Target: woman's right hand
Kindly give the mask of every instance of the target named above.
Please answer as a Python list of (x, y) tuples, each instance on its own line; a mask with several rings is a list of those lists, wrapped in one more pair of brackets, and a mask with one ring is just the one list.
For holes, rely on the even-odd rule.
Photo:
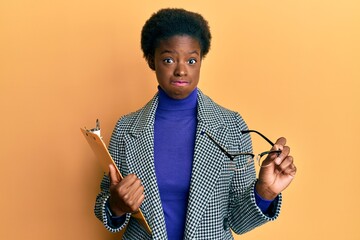
[(126, 213), (130, 213), (138, 211), (140, 206), (144, 199), (144, 188), (142, 184), (140, 179), (134, 174), (130, 174), (125, 177), (121, 180), (121, 179), (114, 166), (114, 165), (110, 164), (109, 167), (110, 187), (110, 191), (109, 206), (112, 213), (116, 216), (121, 216)]

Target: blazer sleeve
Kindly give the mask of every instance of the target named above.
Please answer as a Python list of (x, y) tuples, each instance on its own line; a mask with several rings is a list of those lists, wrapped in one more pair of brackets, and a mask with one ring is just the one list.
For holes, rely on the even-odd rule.
[[(100, 187), (100, 192), (96, 198), (94, 210), (95, 215), (99, 220), (103, 222), (105, 228), (112, 232), (119, 232), (123, 230), (129, 222), (131, 215), (130, 213), (126, 214), (126, 219), (124, 223), (120, 226), (115, 228), (111, 223), (111, 221), (106, 210), (106, 203), (110, 195), (109, 187), (110, 185), (110, 181), (109, 177), (105, 174), (101, 182)], [(122, 145), (120, 140), (121, 140), (119, 132), (119, 128), (120, 120), (119, 120), (113, 131), (110, 141), (109, 146), (109, 152), (113, 159), (120, 169), (120, 154)]]
[[(257, 205), (255, 199), (255, 195), (254, 191), (256, 180), (256, 173), (254, 163), (245, 168), (241, 164), (246, 162), (245, 155), (244, 159), (240, 159), (238, 169), (243, 169), (235, 172), (232, 181), (230, 193), (229, 216), (229, 225), (234, 232), (238, 234), (242, 234), (270, 221), (274, 220), (278, 217), (280, 210), (282, 198), (280, 194), (276, 202), (275, 200), (272, 207), (271, 205), (272, 210), (270, 215), (265, 215)], [(241, 137), (236, 141), (240, 142), (239, 150), (242, 152), (253, 152), (251, 139), (249, 134), (243, 134), (239, 131), (236, 135)], [(239, 114), (236, 113), (236, 129), (241, 130), (247, 129), (247, 126)]]

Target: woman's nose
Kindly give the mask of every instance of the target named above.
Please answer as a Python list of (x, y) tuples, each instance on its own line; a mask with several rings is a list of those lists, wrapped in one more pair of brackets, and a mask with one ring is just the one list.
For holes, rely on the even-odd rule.
[(183, 65), (185, 64), (180, 64), (182, 63), (178, 64), (174, 72), (174, 75), (179, 77), (186, 76), (187, 74), (186, 66)]

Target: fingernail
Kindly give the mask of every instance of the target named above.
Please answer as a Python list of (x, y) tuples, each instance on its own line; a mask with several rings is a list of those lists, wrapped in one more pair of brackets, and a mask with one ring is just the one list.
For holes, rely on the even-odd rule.
[(279, 157), (278, 156), (275, 160), (276, 165), (280, 165), (281, 161), (281, 158)]

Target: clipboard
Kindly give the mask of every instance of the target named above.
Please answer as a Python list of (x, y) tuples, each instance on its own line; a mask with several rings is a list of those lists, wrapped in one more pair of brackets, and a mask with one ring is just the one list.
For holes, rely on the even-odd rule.
[[(103, 169), (105, 173), (109, 174), (109, 164), (113, 164), (115, 166), (116, 170), (119, 175), (121, 179), (123, 178), (117, 166), (113, 160), (107, 148), (105, 143), (103, 141), (100, 132), (100, 127), (99, 120), (96, 120), (96, 127), (92, 129), (89, 130), (85, 128), (80, 128), (80, 129), (91, 148), (100, 162)], [(136, 212), (131, 214), (131, 216), (138, 220), (139, 222), (145, 229), (149, 234), (151, 234), (151, 230), (142, 213), (140, 209)]]

